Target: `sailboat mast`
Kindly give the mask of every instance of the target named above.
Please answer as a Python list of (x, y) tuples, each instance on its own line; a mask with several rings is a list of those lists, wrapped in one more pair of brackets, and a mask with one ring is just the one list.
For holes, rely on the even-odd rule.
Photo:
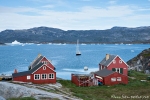
[(80, 51), (79, 50), (78, 41), (80, 40), (77, 40), (77, 43), (76, 52)]
[(81, 55), (80, 51), (79, 50), (79, 40), (77, 40), (76, 53), (76, 55)]

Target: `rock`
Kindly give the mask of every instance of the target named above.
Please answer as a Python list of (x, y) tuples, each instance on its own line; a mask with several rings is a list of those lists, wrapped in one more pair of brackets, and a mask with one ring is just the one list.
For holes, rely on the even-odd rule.
[[(38, 89), (38, 88), (23, 86), (23, 83), (22, 85), (20, 84), (21, 85), (5, 82), (0, 82), (0, 95), (7, 99), (15, 97), (33, 97), (37, 99), (38, 100), (40, 100), (40, 98), (50, 98), (55, 99), (53, 98), (57, 99), (56, 98), (59, 100), (82, 100), (77, 98), (73, 97), (70, 97), (70, 95), (62, 94), (58, 94), (54, 92), (49, 92), (42, 90)], [(62, 86), (58, 83), (57, 83), (55, 88), (57, 87), (58, 89)], [(40, 86), (43, 87), (43, 85)], [(54, 85), (53, 83), (53, 85), (52, 88)], [(34, 85), (33, 83), (32, 85)]]
[(148, 72), (150, 72), (150, 48), (144, 50), (135, 57), (131, 59), (128, 61), (127, 62), (127, 63), (131, 68), (132, 69), (139, 71), (143, 71), (147, 73)]
[(0, 95), (0, 100), (7, 100), (1, 96)]

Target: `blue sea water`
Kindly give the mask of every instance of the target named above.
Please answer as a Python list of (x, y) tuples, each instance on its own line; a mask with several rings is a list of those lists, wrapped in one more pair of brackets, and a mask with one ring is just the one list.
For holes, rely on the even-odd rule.
[[(33, 44), (15, 45), (11, 45), (9, 44), (4, 46), (0, 45), (0, 74), (9, 74), (11, 75), (14, 71), (15, 67), (19, 72), (23, 71), (27, 71), (28, 67), (31, 63), (37, 56), (39, 54), (41, 54), (51, 60), (53, 65), (56, 67), (57, 77), (59, 77), (65, 79), (71, 79), (71, 73), (87, 73), (98, 70), (98, 65), (100, 61), (104, 58), (107, 53), (110, 54), (119, 55), (125, 62), (134, 57), (138, 54), (145, 49), (150, 48), (150, 44), (81, 44), (79, 45), (82, 55), (80, 56), (76, 56), (76, 45), (74, 44)], [(86, 66), (88, 67), (88, 71), (84, 71), (84, 70), (85, 65)]]

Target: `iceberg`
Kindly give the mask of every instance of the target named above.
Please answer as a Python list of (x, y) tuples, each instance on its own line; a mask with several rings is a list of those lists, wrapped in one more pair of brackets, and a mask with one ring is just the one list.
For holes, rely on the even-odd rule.
[(21, 43), (16, 40), (10, 44), (17, 45), (21, 45), (23, 43)]

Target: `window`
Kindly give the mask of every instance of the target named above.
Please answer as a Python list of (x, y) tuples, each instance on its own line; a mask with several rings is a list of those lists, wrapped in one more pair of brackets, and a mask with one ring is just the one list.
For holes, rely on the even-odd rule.
[(123, 74), (123, 68), (120, 68), (120, 73)]
[(123, 74), (123, 68), (112, 68), (112, 71), (117, 72)]
[(27, 80), (31, 79), (30, 75), (28, 75), (27, 78)]
[(121, 81), (121, 77), (117, 77), (117, 81)]
[(41, 75), (42, 79), (47, 79), (47, 74), (43, 74)]
[(120, 73), (120, 68), (116, 68), (116, 72)]
[(111, 78), (111, 81), (114, 82), (116, 81), (116, 78)]
[(42, 61), (42, 63), (47, 64), (49, 63), (46, 61)]
[(40, 74), (34, 74), (34, 80), (40, 80)]
[(117, 63), (116, 62), (116, 60), (113, 60), (113, 64)]
[(122, 62), (122, 60), (119, 60), (120, 65)]
[(49, 79), (54, 79), (54, 74), (52, 73), (53, 74), (49, 74)]
[(116, 72), (116, 68), (112, 68), (112, 71)]
[(43, 66), (43, 70), (46, 70), (46, 66)]

